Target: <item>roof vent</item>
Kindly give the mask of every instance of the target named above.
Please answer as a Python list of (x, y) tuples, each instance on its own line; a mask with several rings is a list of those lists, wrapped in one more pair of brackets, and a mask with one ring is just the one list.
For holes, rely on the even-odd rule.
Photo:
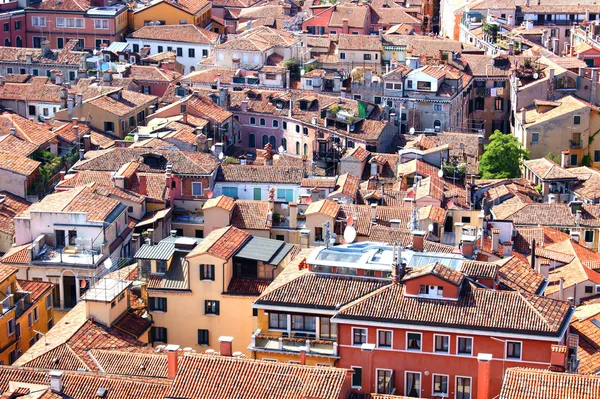
[(105, 388), (99, 388), (96, 393), (96, 397), (101, 398), (105, 398), (107, 393), (107, 389)]

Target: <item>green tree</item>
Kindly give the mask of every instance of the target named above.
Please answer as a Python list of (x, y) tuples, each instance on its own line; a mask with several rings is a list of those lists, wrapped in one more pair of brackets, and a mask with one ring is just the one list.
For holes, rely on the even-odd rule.
[(551, 152), (550, 152), (544, 157), (558, 164), (560, 164), (560, 157), (556, 156)]
[(479, 173), (482, 179), (512, 178), (521, 176), (520, 164), (523, 160), (528, 159), (528, 151), (524, 149), (515, 137), (509, 134), (504, 134), (497, 130), (490, 137), (490, 143), (485, 146), (485, 151), (479, 162)]

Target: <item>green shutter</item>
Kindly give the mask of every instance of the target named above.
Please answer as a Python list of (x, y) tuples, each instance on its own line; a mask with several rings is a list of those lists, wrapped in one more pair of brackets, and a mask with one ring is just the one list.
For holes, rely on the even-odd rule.
[(261, 188), (255, 187), (254, 190), (254, 200), (261, 200)]
[(286, 191), (286, 195), (285, 197), (287, 202), (292, 202), (294, 201), (293, 194), (293, 189), (287, 189)]

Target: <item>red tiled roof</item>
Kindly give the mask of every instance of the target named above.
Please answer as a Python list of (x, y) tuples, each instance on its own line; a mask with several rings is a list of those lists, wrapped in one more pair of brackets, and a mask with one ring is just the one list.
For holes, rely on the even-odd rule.
[(233, 226), (230, 226), (214, 230), (207, 236), (188, 254), (188, 258), (204, 253), (208, 253), (212, 255), (226, 260), (232, 257), (252, 236), (248, 233)]
[(226, 294), (233, 295), (240, 295), (257, 296), (261, 294), (269, 285), (273, 281), (266, 279), (255, 279), (233, 278), (230, 282), (227, 288)]
[(218, 207), (223, 209), (227, 211), (231, 211), (234, 207), (236, 202), (233, 198), (227, 196), (221, 195), (221, 196), (207, 200), (203, 206), (203, 210), (210, 209), (214, 207)]
[(191, 24), (186, 24), (184, 25), (168, 25), (144, 26), (135, 31), (131, 35), (131, 37), (136, 38), (159, 40), (175, 42), (188, 42), (198, 44), (215, 44), (219, 37), (218, 34)]
[(520, 290), (534, 294), (538, 292), (545, 282), (544, 276), (532, 269), (526, 258), (517, 255), (508, 259), (498, 270), (498, 276), (500, 279), (500, 283), (513, 290)]
[(590, 399), (600, 397), (600, 376), (581, 375), (577, 374), (560, 372), (555, 372), (539, 369), (515, 368), (507, 368), (499, 399), (549, 398)]
[(30, 243), (15, 247), (11, 247), (0, 260), (4, 263), (15, 264), (29, 264), (29, 248), (31, 247), (31, 243)]
[(269, 201), (237, 200), (231, 217), (231, 225), (240, 229), (261, 230), (269, 230), (271, 227), (271, 222), (268, 218), (269, 210)]
[(167, 378), (168, 371), (167, 356), (165, 353), (147, 353), (123, 352), (116, 350), (109, 350), (93, 349), (89, 351), (89, 355), (99, 366), (104, 373), (116, 375)]
[[(29, 208), (31, 203), (22, 198), (2, 190), (0, 193), (0, 231), (12, 236), (14, 233), (14, 218)], [(2, 201), (1, 197), (5, 197)]]
[(185, 399), (199, 398), (208, 399), (218, 399), (240, 397), (247, 399), (262, 399), (266, 398), (289, 399), (304, 399), (308, 398), (331, 399), (338, 399), (341, 395), (348, 370), (331, 367), (307, 366), (281, 362), (260, 361), (244, 358), (208, 355), (185, 355), (180, 363), (179, 371), (173, 383), (172, 388), (166, 397)]
[(310, 204), (305, 211), (305, 215), (309, 215), (315, 213), (319, 213), (323, 214), (332, 218), (336, 217), (338, 213), (340, 208), (339, 204), (333, 201), (329, 200), (321, 200), (323, 201), (318, 201)]
[(432, 264), (416, 268), (412, 268), (401, 280), (405, 281), (425, 276), (426, 275), (433, 275), (449, 282), (455, 285), (459, 286), (462, 282), (464, 277), (463, 273), (457, 271), (453, 269), (438, 262)]
[(140, 338), (144, 332), (145, 332), (152, 326), (152, 321), (148, 318), (141, 317), (141, 316), (134, 312), (128, 311), (126, 313), (113, 323), (113, 327), (131, 335), (136, 338)]
[(42, 295), (53, 288), (54, 284), (49, 282), (37, 281), (21, 280), (17, 280), (19, 286), (21, 290), (32, 293), (30, 295), (32, 302), (38, 301)]
[(2, 263), (0, 263), (0, 282), (4, 282), (7, 278), (18, 272), (18, 268), (14, 268)]
[(42, 164), (39, 162), (18, 154), (6, 151), (0, 151), (0, 168), (11, 172), (25, 176), (29, 176), (36, 172), (40, 166)]

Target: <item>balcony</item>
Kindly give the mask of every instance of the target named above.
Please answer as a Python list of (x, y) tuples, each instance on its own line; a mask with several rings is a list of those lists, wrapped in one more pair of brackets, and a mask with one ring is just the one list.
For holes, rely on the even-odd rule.
[(291, 338), (265, 335), (255, 333), (252, 337), (252, 342), (248, 349), (255, 351), (278, 352), (293, 354), (300, 354), (301, 350), (306, 349), (308, 355), (314, 355), (330, 357), (339, 357), (338, 350), (338, 344), (332, 341), (316, 340), (312, 340), (308, 338)]
[(173, 216), (172, 223), (195, 224), (200, 225), (204, 225), (204, 217), (203, 213), (198, 213), (189, 211), (184, 213), (180, 212), (175, 212)]
[(74, 265), (86, 267), (94, 267), (103, 256), (101, 250), (91, 249), (83, 249), (76, 245), (70, 246), (66, 246), (62, 248), (57, 248), (45, 245), (39, 253), (35, 255), (32, 263), (39, 265), (64, 264)]
[(6, 314), (14, 305), (14, 295), (11, 294), (7, 296), (1, 301), (0, 301), (2, 308), (2, 315)]

